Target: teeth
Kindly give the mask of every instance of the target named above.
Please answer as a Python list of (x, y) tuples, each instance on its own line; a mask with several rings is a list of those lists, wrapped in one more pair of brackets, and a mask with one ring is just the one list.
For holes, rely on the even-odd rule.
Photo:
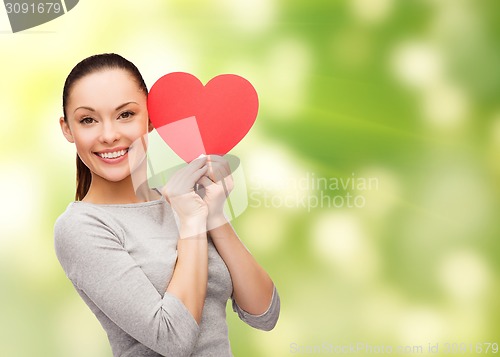
[(98, 153), (99, 156), (103, 158), (109, 159), (113, 159), (124, 155), (127, 153), (127, 150), (120, 150), (122, 151), (104, 153)]

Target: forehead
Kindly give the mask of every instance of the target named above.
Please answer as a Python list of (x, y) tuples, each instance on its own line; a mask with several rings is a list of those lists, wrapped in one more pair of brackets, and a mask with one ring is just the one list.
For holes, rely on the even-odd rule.
[(126, 70), (120, 69), (108, 69), (92, 73), (85, 76), (75, 82), (69, 94), (69, 106), (76, 106), (84, 105), (96, 108), (101, 108), (112, 107), (123, 103), (127, 101), (134, 101), (139, 102), (145, 100), (146, 96), (135, 79)]

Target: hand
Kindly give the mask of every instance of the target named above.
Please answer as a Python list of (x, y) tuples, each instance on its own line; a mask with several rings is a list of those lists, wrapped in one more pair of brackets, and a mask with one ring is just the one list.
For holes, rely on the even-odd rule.
[(208, 210), (207, 225), (209, 230), (226, 223), (227, 219), (224, 215), (224, 203), (232, 190), (234, 185), (229, 164), (227, 160), (220, 156), (214, 155), (207, 156), (207, 163), (208, 169), (206, 173), (196, 182), (204, 187), (203, 188), (200, 193), (203, 197), (203, 201), (207, 204)]
[(206, 231), (206, 223), (208, 212), (208, 207), (206, 203), (194, 190), (195, 183), (208, 172), (207, 157), (194, 160), (184, 167), (178, 170), (170, 179), (161, 191), (179, 218), (181, 238), (193, 236), (202, 233)]

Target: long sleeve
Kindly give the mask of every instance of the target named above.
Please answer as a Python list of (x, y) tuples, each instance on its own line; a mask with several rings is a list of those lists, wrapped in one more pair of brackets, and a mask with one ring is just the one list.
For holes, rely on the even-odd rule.
[(280, 311), (280, 299), (276, 287), (274, 286), (271, 302), (267, 310), (263, 313), (259, 315), (254, 315), (247, 312), (240, 308), (233, 297), (232, 301), (232, 305), (233, 311), (237, 313), (240, 319), (249, 325), (260, 330), (269, 331), (273, 329), (277, 323)]
[(130, 336), (157, 353), (166, 356), (189, 356), (195, 347), (199, 333), (199, 326), (182, 302), (173, 295), (166, 293), (162, 296), (147, 277), (144, 272), (125, 248), (123, 235), (119, 227), (114, 227), (100, 217), (97, 211), (91, 214), (62, 215), (55, 224), (55, 248), (56, 254), (66, 274), (76, 288), (81, 290), (105, 315)]

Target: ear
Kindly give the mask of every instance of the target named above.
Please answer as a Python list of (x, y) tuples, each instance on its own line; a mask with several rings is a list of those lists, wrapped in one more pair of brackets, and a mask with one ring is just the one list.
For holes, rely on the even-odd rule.
[(70, 143), (74, 143), (74, 139), (70, 128), (68, 124), (64, 119), (64, 117), (61, 117), (60, 120), (59, 120), (62, 132), (65, 137)]
[(154, 127), (151, 121), (149, 119), (148, 126), (148, 133), (150, 133), (154, 128)]

